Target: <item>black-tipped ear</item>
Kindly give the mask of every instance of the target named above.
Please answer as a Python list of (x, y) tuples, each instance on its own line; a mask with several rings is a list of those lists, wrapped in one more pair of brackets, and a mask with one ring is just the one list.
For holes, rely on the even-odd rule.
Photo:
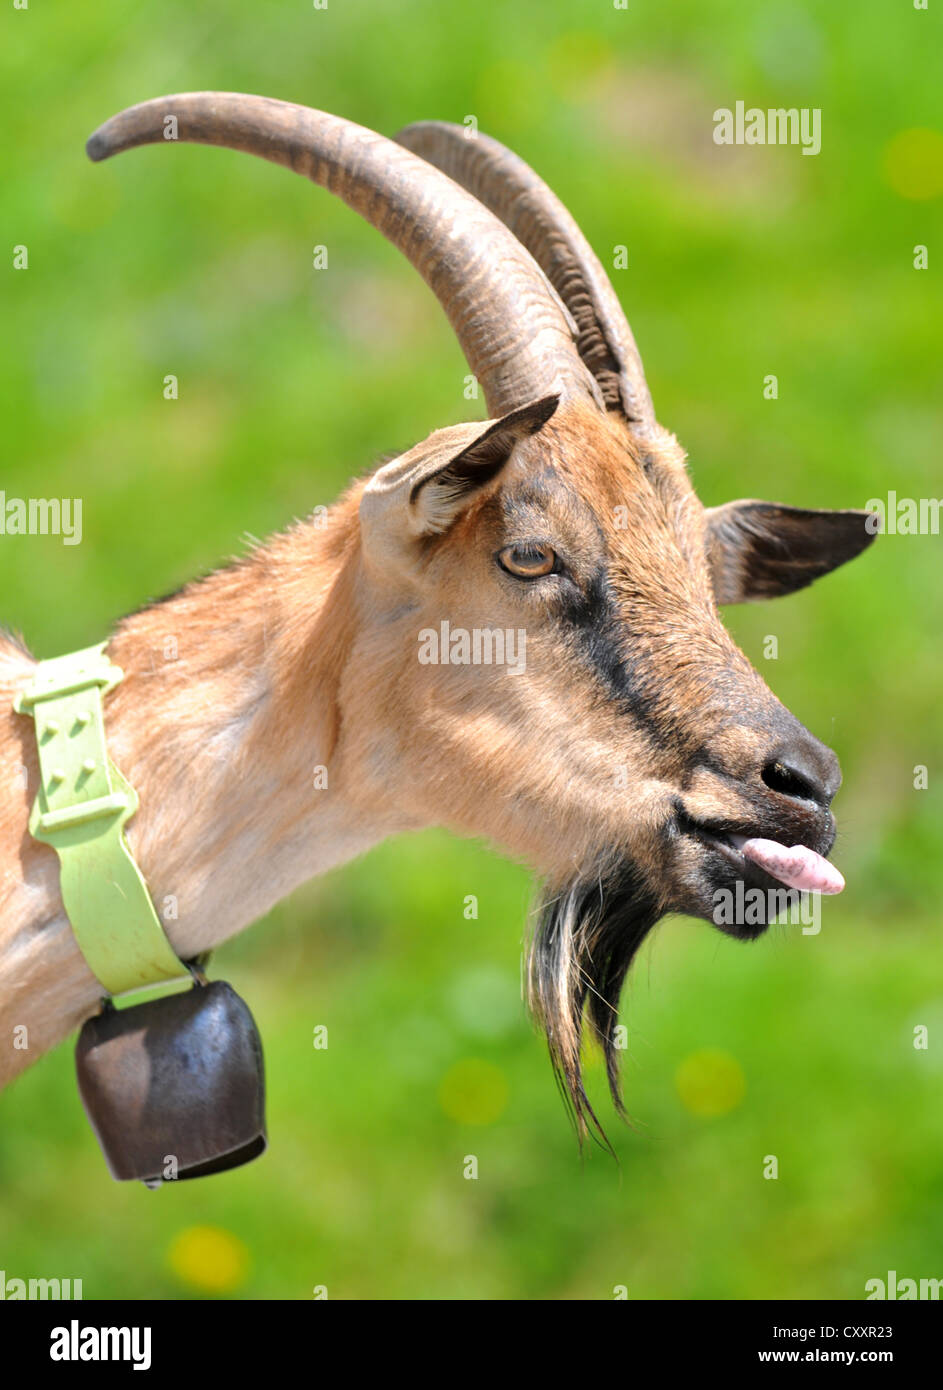
[(506, 464), (515, 445), (527, 436), (537, 433), (553, 414), (559, 403), (559, 395), (551, 395), (532, 402), (487, 425), (480, 434), (453, 456), (417, 480), (410, 491), (410, 506), (423, 514), (423, 529), (432, 532), (444, 530), (475, 492), (493, 479)]
[(707, 549), (716, 602), (722, 604), (762, 600), (795, 592), (861, 553), (872, 542), (881, 525), (878, 513), (858, 510), (811, 510), (753, 500), (740, 500), (707, 511)]

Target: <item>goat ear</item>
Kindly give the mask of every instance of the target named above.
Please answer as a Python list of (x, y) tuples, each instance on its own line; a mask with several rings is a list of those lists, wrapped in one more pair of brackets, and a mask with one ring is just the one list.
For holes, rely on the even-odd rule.
[(716, 603), (721, 604), (754, 601), (793, 593), (858, 555), (871, 543), (880, 527), (879, 514), (860, 510), (811, 510), (753, 500), (740, 500), (707, 511), (706, 544)]
[(375, 535), (389, 540), (443, 533), (480, 490), (495, 479), (507, 463), (516, 444), (539, 431), (556, 410), (560, 396), (554, 395), (538, 399), (498, 419), (439, 429), (406, 454), (382, 467), (367, 484), (360, 506), (361, 523)]
[(556, 410), (560, 398), (554, 395), (543, 398), (518, 409), (497, 420), (478, 426), (477, 436), (456, 453), (444, 458), (440, 451), (411, 483), (409, 494), (412, 527), (420, 534), (432, 534), (444, 532), (455, 518), (481, 489), (498, 475), (507, 463), (515, 445), (523, 439), (538, 432)]

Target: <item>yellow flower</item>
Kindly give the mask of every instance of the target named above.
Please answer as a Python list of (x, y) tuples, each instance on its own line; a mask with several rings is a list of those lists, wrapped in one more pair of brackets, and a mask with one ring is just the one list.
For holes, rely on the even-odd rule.
[(201, 1291), (212, 1293), (225, 1293), (233, 1291), (244, 1283), (248, 1273), (249, 1257), (245, 1245), (235, 1236), (224, 1229), (208, 1226), (195, 1226), (184, 1229), (175, 1236), (169, 1248), (167, 1257), (168, 1265), (181, 1282)]
[(483, 1125), (493, 1123), (505, 1111), (509, 1096), (508, 1084), (502, 1071), (491, 1063), (474, 1058), (455, 1063), (446, 1073), (439, 1088), (440, 1105), (448, 1117), (461, 1123)]
[(928, 200), (943, 194), (943, 135), (934, 130), (923, 128), (912, 128), (899, 133), (890, 140), (884, 150), (884, 175), (892, 189), (902, 197), (912, 200)]
[(728, 1114), (742, 1102), (746, 1087), (744, 1074), (737, 1060), (726, 1052), (716, 1049), (704, 1049), (691, 1054), (679, 1065), (676, 1075), (676, 1087), (682, 1103), (691, 1114), (703, 1117), (712, 1117)]

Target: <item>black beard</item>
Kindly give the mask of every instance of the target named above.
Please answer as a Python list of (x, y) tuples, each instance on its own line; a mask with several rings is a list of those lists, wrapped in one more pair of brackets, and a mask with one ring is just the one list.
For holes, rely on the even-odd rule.
[(585, 1018), (603, 1050), (609, 1087), (618, 1114), (627, 1119), (622, 1102), (616, 1034), (619, 998), (627, 972), (641, 944), (663, 912), (631, 863), (623, 862), (592, 880), (583, 878), (543, 902), (528, 955), (528, 1000), (532, 1013), (544, 1029), (556, 1077), (581, 1141), (588, 1131), (610, 1149), (609, 1141), (586, 1095), (582, 1078), (581, 1053)]

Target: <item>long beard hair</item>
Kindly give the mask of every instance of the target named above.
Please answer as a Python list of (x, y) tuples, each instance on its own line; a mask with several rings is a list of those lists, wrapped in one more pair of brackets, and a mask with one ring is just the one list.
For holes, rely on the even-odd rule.
[(592, 880), (581, 878), (542, 902), (525, 961), (529, 1010), (545, 1031), (554, 1072), (581, 1143), (589, 1133), (611, 1151), (612, 1146), (588, 1098), (583, 1083), (581, 1055), (586, 1023), (603, 1050), (609, 1087), (617, 1113), (628, 1120), (622, 1100), (617, 1039), (619, 997), (627, 972), (643, 941), (662, 913), (633, 866), (624, 863)]

